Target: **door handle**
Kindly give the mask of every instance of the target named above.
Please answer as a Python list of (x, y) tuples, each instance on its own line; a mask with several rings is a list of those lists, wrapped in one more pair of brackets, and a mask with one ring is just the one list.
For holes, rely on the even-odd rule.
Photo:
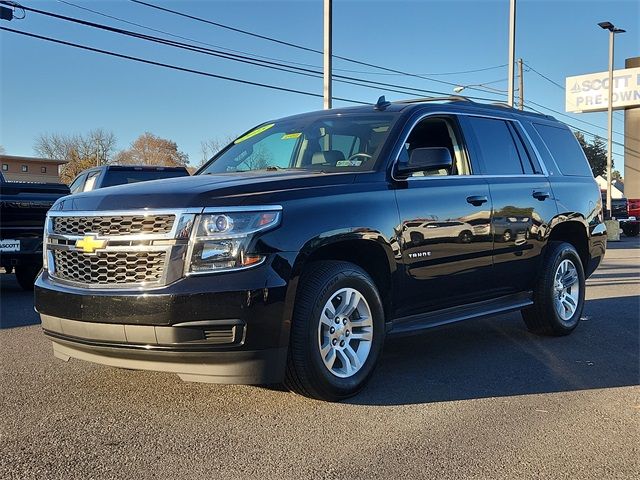
[(546, 199), (550, 197), (550, 193), (546, 191), (534, 191), (532, 194), (533, 197), (540, 201), (544, 201)]
[(480, 206), (485, 203), (489, 201), (488, 200), (487, 196), (470, 196), (466, 198), (467, 202), (475, 206)]

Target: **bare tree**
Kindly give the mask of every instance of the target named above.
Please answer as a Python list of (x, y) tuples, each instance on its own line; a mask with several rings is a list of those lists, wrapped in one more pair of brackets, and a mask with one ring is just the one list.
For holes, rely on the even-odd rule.
[(188, 162), (188, 154), (178, 150), (177, 144), (173, 141), (156, 136), (146, 131), (132, 143), (129, 149), (121, 151), (115, 156), (115, 163), (122, 164), (127, 164), (169, 166), (186, 166)]
[(70, 183), (82, 170), (101, 164), (108, 164), (112, 162), (116, 144), (115, 135), (102, 129), (95, 129), (86, 134), (71, 135), (51, 133), (42, 134), (37, 137), (34, 146), (34, 152), (43, 157), (68, 161), (61, 169), (61, 180), (66, 183)]
[(209, 139), (201, 142), (201, 153), (202, 155), (201, 160), (198, 166), (201, 166), (205, 163), (220, 151), (235, 140), (238, 137), (234, 136), (228, 136), (226, 137)]

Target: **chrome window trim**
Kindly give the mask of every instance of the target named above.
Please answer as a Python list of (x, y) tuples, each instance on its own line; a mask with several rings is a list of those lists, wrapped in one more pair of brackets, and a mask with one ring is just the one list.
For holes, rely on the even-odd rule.
[[(402, 137), (403, 141), (399, 145), (392, 154), (393, 161), (391, 167), (391, 178), (395, 181), (403, 182), (406, 181), (417, 181), (438, 179), (483, 178), (548, 178), (548, 170), (539, 152), (528, 133), (519, 119), (511, 118), (507, 116), (482, 114), (478, 113), (443, 111), (438, 110), (425, 113), (419, 116), (411, 125), (406, 134)], [(418, 123), (431, 116), (469, 116), (493, 119), (512, 122), (519, 126), (519, 130), (523, 132), (534, 153), (543, 173), (539, 174), (520, 174), (498, 175), (482, 174), (456, 175), (435, 175), (419, 177), (408, 177), (404, 179), (398, 179), (395, 175), (395, 169), (398, 163), (401, 150), (406, 143), (409, 136)], [(469, 166), (472, 167), (471, 162)]]

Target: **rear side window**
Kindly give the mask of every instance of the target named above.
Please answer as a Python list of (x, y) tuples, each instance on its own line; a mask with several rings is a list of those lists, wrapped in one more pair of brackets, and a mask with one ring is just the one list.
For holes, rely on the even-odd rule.
[(542, 138), (560, 171), (563, 175), (572, 176), (592, 176), (592, 172), (586, 160), (584, 153), (572, 132), (567, 128), (534, 123), (533, 126)]
[(531, 173), (529, 158), (522, 159), (520, 154), (526, 155), (523, 149), (517, 147), (513, 129), (504, 120), (479, 117), (468, 117), (467, 119), (473, 131), (481, 159), (484, 165), (485, 174), (492, 175), (522, 175), (525, 171), (523, 164), (523, 160), (528, 163), (527, 173)]
[(70, 193), (72, 194), (76, 193), (80, 191), (86, 177), (86, 174), (82, 174), (75, 179), (70, 186)]
[(82, 191), (85, 192), (93, 190), (98, 176), (100, 172), (98, 170), (97, 172), (93, 172), (88, 174), (86, 182), (85, 181), (84, 187)]
[(102, 187), (106, 187), (139, 182), (176, 177), (186, 176), (189, 174), (182, 170), (110, 170), (107, 171)]

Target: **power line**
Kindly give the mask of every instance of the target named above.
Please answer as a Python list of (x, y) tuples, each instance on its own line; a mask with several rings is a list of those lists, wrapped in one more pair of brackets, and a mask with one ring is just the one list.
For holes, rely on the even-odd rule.
[(206, 42), (172, 33), (164, 30), (158, 29), (134, 22), (80, 5), (64, 0), (57, 0), (58, 2), (107, 18), (121, 22), (147, 30), (166, 35), (183, 40), (193, 42), (198, 44), (216, 48), (230, 52), (246, 55), (250, 55), (254, 57), (285, 63), (313, 68), (319, 68), (318, 65), (314, 65), (306, 63), (296, 62), (284, 60), (277, 58), (250, 53), (241, 50), (237, 50)]
[[(322, 72), (320, 71), (297, 67), (270, 61), (257, 59), (249, 56), (235, 54), (166, 39), (84, 20), (28, 7), (24, 7), (27, 11), (86, 26), (166, 45), (191, 51), (205, 54), (238, 62), (315, 78), (322, 78)], [(402, 85), (385, 83), (376, 81), (341, 75), (333, 75), (338, 82), (374, 89), (378, 91), (382, 90), (412, 96), (418, 94), (448, 95), (447, 93)], [(494, 101), (494, 99), (481, 97), (472, 97), (481, 100)]]
[[(421, 73), (415, 75), (430, 76), (444, 76), (459, 75), (471, 73), (482, 72), (500, 68), (503, 68), (507, 66), (507, 64), (502, 64), (494, 66), (475, 69), (451, 72), (439, 72)], [(394, 73), (378, 72), (357, 70), (343, 69), (334, 68), (334, 70), (353, 73), (358, 73), (372, 75), (403, 76), (407, 74), (401, 73)]]
[[(601, 126), (581, 119), (576, 118), (560, 111), (545, 106), (531, 100), (527, 102), (542, 108), (548, 110), (557, 114), (585, 124), (602, 130), (607, 130), (607, 128)], [(615, 134), (624, 136), (625, 134), (617, 131), (613, 131)]]
[[(146, 2), (141, 0), (130, 0), (131, 2), (176, 15), (239, 33), (269, 41), (301, 50), (319, 54), (323, 53), (322, 51), (301, 45), (241, 29), (193, 15)], [(370, 63), (334, 54), (332, 57), (356, 64), (374, 68), (388, 72), (412, 77), (456, 87), (460, 84), (437, 79), (434, 79), (424, 75), (415, 74)], [(472, 87), (468, 88), (472, 90), (482, 91), (482, 90)]]
[[(572, 124), (568, 122), (563, 122), (568, 126), (584, 134), (586, 134), (592, 137), (603, 138), (603, 137), (599, 135)], [(640, 155), (640, 152), (634, 150), (626, 146), (622, 143), (615, 141), (611, 142), (617, 146), (622, 147), (631, 152)], [(537, 109), (527, 104), (525, 104), (526, 107), (535, 112), (544, 115), (544, 113)], [(617, 156), (624, 156), (618, 153)], [(541, 108), (546, 108), (545, 106)]]
[[(93, 52), (138, 62), (162, 67), (175, 70), (229, 81), (244, 84), (297, 94), (320, 98), (324, 95), (305, 91), (263, 83), (232, 77), (220, 75), (193, 69), (155, 61), (109, 51), (75, 43), (44, 36), (28, 32), (21, 31), (5, 27), (0, 27), (0, 30), (2, 30), (34, 38), (77, 48)], [(345, 98), (334, 97), (334, 99), (345, 102), (366, 105), (370, 105), (370, 103)]]
[(559, 88), (564, 91), (565, 87), (543, 74), (534, 68), (529, 64), (527, 62), (523, 62), (529, 69), (538, 75)]
[[(163, 67), (235, 82), (317, 97), (322, 97), (322, 95), (304, 91), (230, 77), (149, 60), (99, 49), (39, 35), (6, 28), (1, 28), (3, 30), (44, 40), (108, 55)], [(271, 67), (258, 63), (252, 62), (250, 57), (243, 58), (239, 56), (194, 46), (182, 43), (107, 26), (26, 7), (24, 8), (28, 10), (57, 18), (111, 31), (163, 44), (186, 49), (201, 53), (208, 53), (225, 58), (239, 60), (231, 57), (239, 57), (246, 63), (281, 70), (290, 73), (301, 73), (292, 70), (305, 71), (316, 78), (321, 72), (282, 65), (290, 70), (275, 67), (279, 64), (276, 64)], [(447, 95), (446, 93), (421, 89), (399, 85), (389, 84), (351, 77), (343, 77), (343, 82), (382, 90), (381, 86), (388, 86), (441, 95)], [(553, 112), (598, 128), (603, 127), (581, 120), (575, 119), (563, 113), (535, 102), (528, 102)], [(337, 97), (333, 97), (337, 100), (354, 103), (365, 104), (369, 103)], [(412, 96), (411, 92), (387, 89), (386, 90)], [(590, 135), (597, 136), (591, 132), (581, 129), (569, 124), (574, 128)], [(469, 98), (492, 101), (493, 99), (469, 96)], [(366, 85), (354, 82), (366, 82), (379, 86)], [(617, 145), (624, 146), (618, 142), (613, 142)], [(130, 0), (139, 3), (144, 3), (137, 0)], [(530, 107), (528, 107), (539, 113), (543, 113)], [(495, 83), (499, 81), (486, 83)]]
[[(549, 77), (543, 74), (526, 62), (523, 62), (529, 69), (541, 77), (557, 87), (563, 91), (567, 91), (566, 90), (565, 86), (562, 85), (555, 81)], [(623, 120), (620, 118), (615, 118), (618, 120)], [(616, 112), (613, 113), (620, 113), (618, 114), (622, 113), (618, 111)]]

